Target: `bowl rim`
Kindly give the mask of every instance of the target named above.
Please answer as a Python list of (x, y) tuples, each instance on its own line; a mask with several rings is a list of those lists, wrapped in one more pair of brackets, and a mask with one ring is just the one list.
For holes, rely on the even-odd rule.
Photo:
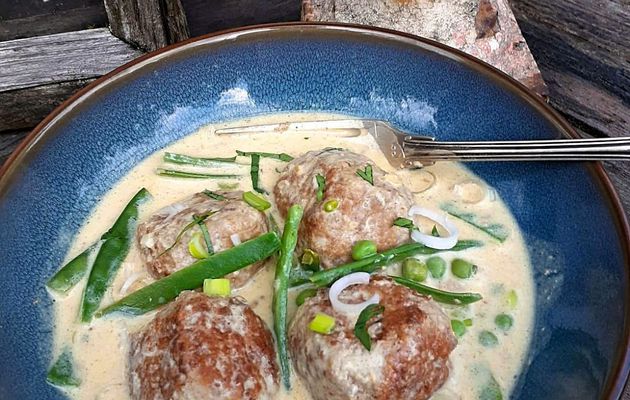
[[(259, 24), (223, 30), (195, 37), (149, 52), (122, 65), (95, 80), (79, 90), (55, 108), (39, 123), (27, 135), (0, 168), (0, 198), (10, 185), (13, 177), (20, 168), (21, 161), (27, 158), (44, 136), (74, 108), (102, 89), (147, 65), (161, 61), (198, 46), (229, 41), (239, 37), (266, 32), (316, 31), (347, 32), (402, 42), (447, 57), (472, 69), (514, 94), (534, 108), (564, 135), (573, 138), (581, 137), (568, 122), (539, 96), (515, 79), (497, 68), (469, 54), (436, 41), (411, 34), (384, 28), (354, 24), (323, 22), (280, 22), (282, 23)], [(630, 226), (619, 197), (601, 162), (592, 162), (585, 167), (595, 177), (613, 215), (621, 244), (626, 267), (624, 273), (626, 282), (630, 287)], [(630, 294), (627, 290), (623, 300), (626, 305), (626, 312), (623, 323), (623, 350), (619, 352), (612, 366), (612, 376), (604, 386), (604, 399), (620, 399), (630, 371)]]

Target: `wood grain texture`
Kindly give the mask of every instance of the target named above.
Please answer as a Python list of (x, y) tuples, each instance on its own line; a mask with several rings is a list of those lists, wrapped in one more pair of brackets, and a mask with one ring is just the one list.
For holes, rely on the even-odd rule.
[(52, 83), (94, 78), (104, 74), (138, 56), (142, 53), (115, 37), (105, 28), (72, 32), (0, 42), (0, 92), (39, 86)]
[(110, 23), (111, 32), (117, 37), (146, 51), (152, 51), (173, 43), (189, 38), (186, 18), (180, 0), (104, 0), (107, 13)]
[(219, 30), (255, 24), (291, 21), (300, 21), (301, 0), (214, 0), (210, 3), (206, 0), (181, 0), (186, 15), (191, 36), (196, 36)]
[(628, 44), (630, 33), (630, 7), (627, 0), (568, 0), (558, 1), (536, 0), (511, 0), (511, 4), (522, 31), (549, 87), (551, 104), (583, 126), (588, 132), (597, 136), (627, 136), (630, 123), (630, 48)]

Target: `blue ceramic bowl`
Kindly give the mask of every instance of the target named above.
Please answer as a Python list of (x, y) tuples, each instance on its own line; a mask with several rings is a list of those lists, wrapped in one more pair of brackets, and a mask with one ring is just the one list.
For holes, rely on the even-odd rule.
[[(5, 399), (62, 399), (58, 391), (45, 383), (45, 373), (50, 361), (51, 331), (51, 300), (43, 286), (47, 278), (58, 268), (78, 228), (105, 192), (135, 164), (160, 148), (192, 132), (204, 124), (265, 113), (304, 110), (330, 111), (386, 120), (406, 130), (431, 134), (443, 139), (536, 139), (575, 135), (568, 125), (532, 94), (502, 73), (464, 54), (426, 40), (382, 30), (309, 24), (305, 25), (278, 25), (239, 30), (196, 39), (150, 54), (103, 77), (62, 105), (40, 124), (0, 172), (0, 398)], [(537, 287), (535, 332), (528, 359), (512, 397), (520, 399), (592, 399), (619, 396), (628, 370), (628, 227), (613, 189), (599, 164), (541, 163), (478, 163), (469, 166), (495, 187), (510, 207), (522, 229), (529, 248)], [(238, 89), (249, 94), (248, 102), (233, 102), (233, 95)]]

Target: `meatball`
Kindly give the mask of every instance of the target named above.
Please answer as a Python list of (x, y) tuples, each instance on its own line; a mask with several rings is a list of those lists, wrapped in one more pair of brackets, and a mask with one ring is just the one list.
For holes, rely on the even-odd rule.
[[(304, 208), (304, 216), (300, 226), (298, 251), (309, 248), (319, 254), (322, 267), (327, 268), (350, 261), (351, 249), (355, 242), (361, 240), (371, 240), (375, 242), (379, 251), (385, 250), (408, 241), (409, 235), (407, 230), (393, 225), (393, 221), (398, 217), (406, 215), (412, 204), (412, 195), (407, 189), (395, 187), (383, 179), (386, 173), (364, 156), (347, 151), (329, 149), (317, 151), (311, 151), (289, 163), (274, 188), (275, 199), (279, 211), (284, 216), (291, 205), (300, 203)], [(318, 187), (316, 177), (319, 173), (325, 177), (324, 201), (317, 201), (316, 195)], [(359, 176), (356, 170), (363, 170), (370, 164), (373, 172), (373, 185)], [(323, 203), (333, 199), (339, 202), (338, 209), (327, 213), (323, 208)]]
[(210, 297), (198, 292), (183, 292), (175, 301), (161, 310), (151, 322), (139, 332), (132, 334), (129, 365), (129, 381), (131, 397), (135, 400), (186, 399), (270, 399), (277, 390), (279, 378), (272, 336), (264, 323), (247, 304), (237, 298)]
[[(142, 258), (152, 275), (157, 278), (166, 276), (197, 261), (188, 251), (188, 244), (193, 234), (202, 230), (197, 225), (187, 230), (170, 250), (165, 251), (177, 241), (177, 237), (184, 228), (193, 221), (193, 216), (213, 212), (204, 220), (215, 252), (227, 249), (233, 246), (231, 235), (236, 234), (242, 242), (251, 239), (268, 231), (267, 220), (265, 214), (253, 208), (242, 200), (242, 192), (216, 192), (225, 199), (218, 200), (203, 193), (198, 193), (189, 198), (161, 209), (137, 227), (137, 240)], [(227, 275), (234, 287), (243, 286), (265, 263), (262, 261)]]
[[(357, 303), (365, 300), (377, 292), (380, 296), (380, 304), (384, 306), (383, 314), (371, 321), (368, 330), (372, 340), (371, 351), (366, 350), (353, 333), (356, 317), (334, 311), (329, 301), (327, 289), (320, 289), (317, 295), (307, 300), (298, 310), (289, 328), (289, 346), (296, 370), (307, 386), (314, 400), (361, 399), (426, 399), (445, 382), (449, 374), (449, 355), (456, 345), (457, 341), (451, 329), (449, 319), (434, 301), (392, 281), (386, 277), (373, 277), (368, 285), (351, 286), (342, 292), (340, 299), (348, 303)], [(318, 311), (335, 317), (336, 323), (333, 331), (327, 335), (315, 333), (307, 327)]]

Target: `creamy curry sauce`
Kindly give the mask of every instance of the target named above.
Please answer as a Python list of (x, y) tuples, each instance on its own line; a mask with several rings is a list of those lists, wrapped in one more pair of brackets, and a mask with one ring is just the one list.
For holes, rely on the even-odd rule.
[[(534, 307), (534, 286), (526, 247), (517, 225), (506, 206), (483, 181), (458, 163), (441, 162), (421, 170), (396, 170), (390, 166), (371, 136), (346, 137), (310, 132), (286, 132), (216, 136), (214, 131), (218, 126), (207, 126), (150, 156), (138, 165), (106, 194), (78, 234), (67, 256), (68, 261), (93, 243), (110, 227), (126, 204), (140, 188), (145, 187), (153, 195), (152, 199), (141, 206), (141, 219), (168, 205), (204, 189), (219, 190), (218, 182), (238, 182), (238, 190), (252, 190), (247, 159), (242, 159), (243, 165), (223, 169), (244, 175), (239, 179), (224, 181), (168, 178), (155, 175), (156, 168), (163, 166), (162, 158), (164, 150), (202, 157), (231, 157), (236, 149), (246, 151), (284, 152), (296, 157), (308, 151), (330, 147), (342, 147), (369, 157), (380, 167), (390, 173), (387, 178), (392, 184), (404, 184), (414, 192), (416, 204), (436, 210), (445, 202), (452, 202), (463, 211), (475, 213), (479, 218), (502, 224), (509, 230), (509, 237), (501, 243), (461, 220), (450, 218), (460, 229), (460, 239), (476, 239), (484, 241), (484, 246), (459, 252), (445, 252), (440, 255), (448, 262), (456, 257), (467, 259), (479, 266), (474, 278), (464, 280), (454, 277), (448, 268), (445, 276), (440, 280), (428, 278), (425, 284), (455, 292), (477, 292), (483, 295), (483, 300), (465, 307), (442, 306), (452, 319), (472, 319), (473, 323), (458, 341), (458, 345), (451, 355), (452, 368), (446, 384), (433, 395), (432, 399), (477, 399), (480, 386), (491, 371), (505, 396), (509, 394), (526, 356), (532, 331)], [(72, 350), (75, 372), (81, 380), (81, 386), (67, 390), (67, 394), (73, 399), (128, 399), (127, 376), (128, 334), (139, 329), (154, 316), (155, 312), (138, 317), (118, 315), (95, 320), (87, 325), (77, 321), (85, 279), (64, 296), (54, 294), (54, 358), (68, 345)], [(154, 280), (143, 266), (135, 243), (102, 302), (103, 307)], [(271, 300), (274, 265), (268, 265), (248, 285), (232, 294), (242, 296), (265, 321), (272, 328)], [(219, 127), (333, 118), (322, 114), (285, 114), (260, 117), (224, 124)], [(284, 163), (276, 160), (261, 159), (261, 183), (270, 193)], [(276, 399), (310, 399), (309, 395), (294, 372), (291, 392), (280, 389)], [(499, 313), (508, 313), (515, 319), (512, 328), (505, 333), (496, 327), (494, 320)], [(482, 330), (494, 332), (500, 341), (496, 347), (484, 347), (477, 338)], [(516, 292), (518, 300), (514, 307), (507, 299), (511, 289)], [(295, 309), (294, 297), (298, 290), (292, 290), (289, 313)], [(175, 168), (200, 172), (203, 168), (179, 166)], [(389, 266), (389, 273), (399, 273), (400, 265)]]

